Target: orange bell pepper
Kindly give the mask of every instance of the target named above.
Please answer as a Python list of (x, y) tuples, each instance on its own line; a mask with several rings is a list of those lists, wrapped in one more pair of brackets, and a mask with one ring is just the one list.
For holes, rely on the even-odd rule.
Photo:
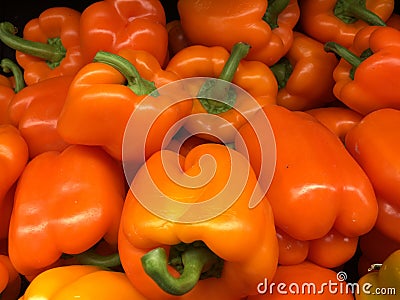
[(26, 143), (20, 134), (19, 130), (13, 126), (8, 124), (0, 125), (0, 146), (1, 150), (0, 155), (0, 164), (1, 168), (0, 177), (0, 205), (9, 190), (18, 179), (23, 171), (28, 161), (28, 148)]
[[(161, 114), (152, 126), (145, 140), (141, 143), (138, 138), (135, 142), (136, 146), (145, 148), (145, 156), (147, 157), (160, 149), (165, 135), (177, 121), (190, 114), (192, 104), (191, 100), (181, 102), (170, 106), (164, 111), (164, 102), (171, 102), (168, 95), (157, 95), (156, 88), (179, 79), (175, 74), (162, 70), (156, 59), (147, 52), (137, 50), (123, 49), (118, 55), (106, 52), (99, 52), (96, 56), (96, 62), (88, 64), (76, 75), (69, 90), (65, 104), (58, 120), (57, 129), (61, 137), (68, 143), (75, 144), (95, 145), (103, 147), (109, 154), (118, 160), (122, 160), (124, 134), (132, 113), (136, 110), (140, 110), (139, 114), (146, 119), (151, 118), (153, 112)], [(133, 162), (143, 163), (143, 155), (141, 149), (137, 151), (131, 150)], [(142, 101), (146, 97), (153, 100), (149, 105), (141, 106)]]
[(57, 130), (57, 125), (58, 119), (65, 102), (66, 96), (66, 92), (64, 95), (58, 94), (56, 98), (43, 97), (42, 99), (36, 99), (32, 101), (25, 111), (19, 122), (18, 127), (29, 148), (29, 156), (32, 158), (42, 153), (49, 151), (63, 151), (69, 144), (62, 139)]
[(67, 147), (68, 143), (64, 141), (57, 131), (57, 122), (60, 114), (65, 102), (70, 85), (74, 77), (69, 75), (45, 79), (37, 83), (27, 86), (13, 97), (10, 102), (8, 108), (8, 114), (10, 122), (19, 129), (28, 146), (30, 158), (47, 151), (61, 151)]
[(305, 111), (314, 117), (329, 129), (344, 142), (347, 132), (353, 127), (360, 122), (363, 116), (353, 110), (346, 107), (321, 107)]
[(321, 267), (307, 261), (300, 264), (288, 266), (279, 266), (272, 282), (261, 282), (259, 289), (261, 294), (254, 296), (249, 296), (246, 300), (261, 300), (265, 299), (274, 300), (297, 299), (302, 299), (307, 300), (311, 299), (338, 300), (354, 300), (351, 288), (346, 288), (346, 283), (338, 278), (338, 274), (332, 270), (327, 268)]
[(277, 233), (279, 244), (279, 265), (292, 265), (301, 263), (307, 260), (326, 268), (333, 268), (341, 266), (350, 260), (356, 252), (359, 238), (357, 237), (346, 237), (335, 230), (331, 230), (328, 234), (321, 238), (313, 240), (299, 240), (295, 239), (277, 227)]
[(5, 58), (0, 61), (0, 66), (5, 73), (12, 73), (12, 77), (7, 77), (3, 75), (0, 75), (0, 125), (10, 123), (8, 112), (8, 107), (13, 97), (17, 93), (25, 87), (25, 83), (23, 79), (23, 75), (21, 69), (12, 60)]
[(400, 31), (391, 27), (369, 26), (359, 31), (355, 37), (352, 47), (348, 49), (339, 44), (333, 42), (329, 42), (325, 44), (326, 51), (333, 51), (342, 57), (333, 74), (335, 81), (334, 92), (335, 96), (347, 106), (363, 115), (381, 108), (400, 108), (400, 89), (394, 76), (399, 70), (400, 58)]
[(5, 300), (13, 300), (17, 299), (21, 289), (21, 278), (20, 276), (13, 266), (8, 256), (0, 254), (0, 299)]
[(78, 254), (87, 250), (103, 239), (116, 250), (119, 221), (125, 195), (125, 182), (122, 167), (101, 149), (94, 147), (75, 145), (71, 145), (62, 152), (50, 151), (38, 155), (27, 164), (18, 182), (15, 194), (13, 211), (11, 217), (9, 233), (9, 255), (12, 262), (18, 272), (24, 275), (36, 275), (59, 260), (62, 254)]
[(94, 3), (85, 8), (82, 14), (80, 25), (80, 42), (84, 50), (83, 54), (86, 61), (91, 61), (99, 50), (117, 54), (121, 49), (126, 48), (145, 51), (153, 55), (162, 66), (167, 58), (168, 42), (168, 33), (166, 29), (166, 16), (162, 5), (159, 0), (133, 0), (129, 1), (121, 0), (103, 0)]
[(397, 153), (400, 148), (400, 135), (397, 129), (400, 124), (400, 111), (393, 109), (382, 109), (371, 113), (364, 117), (359, 124), (352, 128), (346, 136), (345, 143), (349, 152), (364, 170), (370, 179), (376, 193), (378, 201), (379, 211), (376, 226), (383, 234), (396, 241), (400, 242), (400, 238), (397, 229), (400, 224), (400, 203), (399, 199), (400, 193), (399, 179), (400, 161)]
[(65, 75), (73, 75), (87, 62), (83, 59), (79, 37), (80, 33), (79, 27), (81, 14), (77, 11), (67, 7), (51, 7), (42, 12), (39, 17), (31, 20), (25, 25), (23, 32), (23, 38), (16, 36), (16, 29), (10, 22), (4, 22), (0, 24), (0, 40), (5, 44), (13, 49), (17, 50), (15, 54), (16, 59), (19, 64), (24, 70), (24, 78), (27, 86), (45, 79)]
[[(185, 122), (184, 127), (191, 133), (213, 141), (217, 139), (226, 143), (233, 142), (236, 130), (244, 124), (254, 113), (258, 109), (267, 103), (275, 103), (278, 89), (277, 81), (269, 67), (258, 61), (241, 60), (248, 54), (249, 44), (239, 43), (232, 48), (231, 54), (224, 48), (219, 46), (209, 47), (198, 45), (189, 46), (177, 53), (169, 62), (165, 70), (175, 73), (181, 78), (204, 77), (216, 78), (221, 79), (207, 90), (207, 84), (214, 81), (205, 81), (193, 95), (194, 99), (191, 117)], [(236, 90), (231, 93), (224, 90), (223, 95), (220, 91), (219, 85), (223, 88), (223, 82), (230, 82), (255, 98), (252, 102), (247, 95)], [(214, 114), (226, 121), (224, 122), (211, 121), (206, 114)], [(226, 87), (232, 91), (231, 86)]]
[[(254, 118), (268, 118), (275, 136), (277, 158), (275, 171), (267, 196), (272, 207), (276, 226), (294, 238), (302, 241), (319, 239), (325, 236), (333, 229), (345, 237), (357, 237), (368, 232), (375, 224), (378, 212), (378, 206), (373, 187), (365, 172), (346, 149), (339, 138), (312, 116), (304, 112), (294, 112), (277, 105), (266, 105)], [(248, 122), (239, 131), (236, 143), (236, 149), (242, 153), (244, 147), (248, 149), (253, 148), (249, 153), (250, 162), (257, 174), (266, 161), (260, 161), (260, 150), (256, 134)]]
[(300, 14), (299, 6), (296, 0), (279, 0), (265, 1), (261, 0), (244, 2), (203, 0), (199, 1), (193, 0), (180, 0), (177, 4), (182, 27), (184, 32), (191, 43), (208, 46), (221, 46), (230, 51), (237, 42), (243, 42), (249, 44), (251, 48), (248, 55), (248, 60), (258, 60), (270, 66), (276, 63), (280, 58), (284, 56), (291, 46), (293, 39), (293, 29), (299, 20)]
[(390, 17), (394, 10), (394, 0), (367, 0), (363, 1), (353, 0), (321, 0), (317, 2), (310, 0), (299, 1), (301, 13), (299, 23), (300, 28), (306, 35), (310, 36), (323, 43), (330, 41), (338, 43), (347, 48), (351, 46), (357, 32), (363, 28), (373, 25), (380, 26), (386, 26), (385, 21)]
[(94, 266), (80, 265), (73, 265), (53, 268), (38, 275), (30, 284), (19, 300), (28, 300), (41, 299), (45, 300), (67, 299), (78, 298), (82, 300), (103, 299), (134, 300), (146, 300), (131, 284), (124, 273), (105, 270)]
[[(249, 202), (255, 189), (259, 189), (256, 177), (245, 157), (224, 145), (210, 143), (196, 146), (184, 157), (168, 150), (162, 150), (151, 156), (137, 173), (126, 198), (121, 219), (119, 238), (119, 251), (122, 265), (133, 285), (148, 299), (215, 299), (238, 300), (249, 294), (255, 294), (257, 283), (266, 278), (271, 280), (276, 270), (278, 257), (278, 247), (272, 212), (268, 201), (265, 197), (255, 208), (249, 208)], [(174, 168), (179, 170), (179, 178), (170, 178), (171, 171), (175, 173)], [(202, 160), (210, 155), (212, 160)], [(182, 175), (188, 176), (184, 183)], [(228, 170), (242, 170), (239, 172), (232, 172)]]
[(305, 110), (320, 107), (336, 99), (333, 93), (333, 87), (335, 83), (332, 73), (339, 61), (333, 53), (325, 53), (323, 44), (311, 38), (300, 32), (293, 32), (294, 37), (293, 42), (286, 55), (279, 61), (271, 67), (278, 81), (279, 88), (276, 103), (291, 110)]

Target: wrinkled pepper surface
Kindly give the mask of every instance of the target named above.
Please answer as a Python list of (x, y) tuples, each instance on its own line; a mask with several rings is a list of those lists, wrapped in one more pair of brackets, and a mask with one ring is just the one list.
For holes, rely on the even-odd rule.
[(12, 262), (18, 272), (24, 275), (36, 275), (58, 261), (63, 253), (72, 255), (81, 253), (93, 247), (103, 239), (116, 250), (119, 221), (125, 195), (124, 175), (121, 166), (100, 148), (77, 145), (71, 145), (62, 152), (50, 151), (40, 154), (28, 162), (18, 182), (14, 199), (14, 207), (11, 217), (9, 233), (9, 255)]
[(95, 2), (85, 8), (82, 14), (80, 25), (80, 44), (84, 50), (83, 54), (86, 61), (91, 61), (95, 56), (98, 51), (104, 51), (116, 54), (123, 48), (146, 51), (153, 55), (162, 66), (167, 58), (168, 44), (168, 33), (166, 29), (166, 16), (162, 5), (159, 0), (135, 0), (131, 1), (119, 0), (104, 0)]
[(367, 274), (361, 277), (358, 283), (360, 287), (360, 292), (355, 295), (355, 300), (364, 300), (368, 299), (381, 300), (398, 299), (398, 295), (400, 290), (400, 250), (397, 250), (392, 253), (382, 262), (371, 265), (371, 271)]
[(355, 37), (353, 45), (349, 50), (342, 45), (332, 42), (325, 43), (325, 49), (336, 53), (342, 57), (333, 74), (335, 81), (334, 92), (335, 96), (347, 106), (363, 115), (365, 115), (375, 110), (382, 108), (400, 108), (400, 87), (399, 87), (396, 74), (398, 74), (400, 69), (400, 31), (394, 28), (390, 27), (369, 26), (359, 31)]
[(287, 53), (284, 57), (271, 67), (278, 81), (279, 90), (276, 103), (291, 110), (305, 110), (320, 107), (335, 100), (332, 89), (335, 83), (332, 73), (339, 61), (334, 54), (325, 52), (322, 43), (300, 32), (296, 31), (293, 34), (294, 37), (293, 42)]
[[(200, 145), (191, 149), (185, 158), (169, 150), (161, 150), (150, 157), (136, 175), (124, 204), (119, 235), (119, 249), (122, 265), (133, 285), (148, 299), (240, 299), (250, 294), (256, 294), (257, 283), (267, 278), (271, 280), (276, 270), (278, 257), (278, 247), (271, 207), (265, 197), (255, 208), (248, 208), (254, 189), (258, 189), (257, 179), (246, 158), (237, 152), (225, 146), (211, 143)], [(158, 211), (153, 210), (152, 199), (158, 199), (154, 204)], [(174, 170), (179, 170), (176, 178), (172, 178), (168, 175), (176, 174)], [(202, 159), (209, 156), (212, 160)]]
[(183, 30), (190, 43), (208, 46), (222, 46), (230, 51), (234, 44), (241, 42), (245, 42), (251, 46), (248, 57), (249, 60), (258, 60), (270, 66), (277, 62), (289, 49), (293, 40), (293, 29), (299, 20), (300, 14), (299, 6), (296, 0), (279, 0), (265, 1), (261, 0), (253, 1), (221, 1), (203, 0), (199, 1), (193, 0), (179, 0), (177, 5)]
[(73, 265), (54, 268), (43, 272), (36, 277), (29, 285), (23, 295), (19, 300), (32, 300), (36, 299), (51, 300), (73, 299), (77, 298), (84, 300), (98, 299), (141, 300), (146, 300), (131, 284), (124, 273), (111, 271), (102, 269), (95, 266), (79, 265)]
[[(145, 152), (143, 155), (141, 149), (132, 151), (132, 160), (143, 164), (143, 158), (161, 149), (162, 143), (166, 133), (177, 121), (190, 114), (192, 106), (192, 100), (179, 102), (173, 105), (169, 105), (167, 110), (165, 103), (172, 103), (173, 99), (166, 95), (157, 95), (156, 88), (179, 79), (174, 73), (163, 70), (155, 58), (147, 52), (136, 50), (125, 49), (116, 54), (105, 52), (99, 52), (96, 56), (96, 61), (83, 67), (75, 77), (68, 92), (67, 98), (57, 124), (57, 129), (61, 137), (67, 142), (73, 144), (95, 145), (103, 147), (112, 157), (122, 161), (124, 136), (127, 125), (134, 111), (146, 120), (159, 113), (159, 118), (152, 124), (151, 128), (142, 143), (136, 140), (136, 147), (143, 147)], [(143, 132), (136, 130), (136, 134), (146, 134), (143, 125), (139, 125)], [(146, 98), (151, 100), (142, 105), (142, 101)]]
[(393, 109), (380, 109), (365, 116), (360, 123), (351, 129), (346, 136), (345, 143), (349, 152), (364, 170), (370, 179), (375, 191), (377, 197), (379, 209), (376, 226), (383, 234), (396, 241), (400, 242), (400, 238), (397, 229), (400, 224), (400, 200), (399, 202), (400, 189), (399, 185), (400, 179), (399, 173), (400, 167), (400, 160), (397, 154), (400, 145), (399, 141), (400, 135), (398, 129), (400, 125), (400, 111)]
[(299, 1), (301, 13), (299, 23), (301, 30), (306, 34), (314, 38), (323, 43), (330, 41), (338, 43), (346, 47), (351, 46), (358, 31), (364, 28), (372, 25), (381, 26), (386, 26), (385, 22), (392, 14), (394, 10), (394, 0), (320, 0), (318, 1), (306, 0)]
[(39, 17), (31, 20), (25, 25), (23, 32), (23, 38), (16, 35), (16, 29), (13, 24), (6, 22), (0, 23), (0, 40), (5, 44), (13, 49), (17, 50), (15, 56), (18, 63), (24, 70), (24, 78), (27, 85), (35, 83), (47, 78), (75, 74), (86, 62), (82, 55), (80, 40), (80, 30), (79, 28), (81, 13), (75, 10), (67, 7), (51, 7), (42, 12)]
[[(203, 77), (217, 78), (220, 80), (206, 89), (208, 83), (212, 83), (213, 81), (205, 81), (193, 95), (194, 99), (191, 118), (185, 122), (184, 127), (193, 134), (204, 133), (199, 135), (213, 141), (217, 138), (226, 143), (233, 142), (237, 129), (243, 125), (258, 109), (267, 103), (275, 103), (278, 90), (277, 82), (271, 69), (261, 62), (247, 60), (249, 45), (241, 42), (234, 45), (231, 52), (220, 46), (209, 47), (200, 45), (189, 46), (177, 53), (168, 63), (166, 70), (177, 74), (180, 78)], [(223, 85), (225, 81), (239, 87), (254, 98), (253, 102), (244, 94)], [(223, 119), (212, 119), (206, 114), (213, 114)]]
[[(333, 228), (345, 237), (357, 237), (370, 231), (377, 220), (378, 206), (373, 187), (365, 172), (346, 149), (340, 139), (312, 116), (304, 112), (294, 112), (277, 105), (266, 105), (254, 118), (268, 118), (275, 136), (277, 158), (275, 171), (267, 196), (272, 207), (276, 226), (294, 238), (300, 240), (313, 240), (325, 237)], [(248, 149), (250, 161), (257, 175), (264, 161), (261, 160), (260, 149), (256, 134), (248, 122), (239, 131), (236, 149), (242, 153)]]
[(279, 244), (279, 265), (292, 265), (304, 262), (306, 260), (310, 261), (320, 266), (328, 268), (333, 268), (341, 266), (352, 258), (356, 252), (359, 238), (357, 237), (348, 237), (344, 236), (334, 229), (321, 238), (313, 240), (298, 240), (293, 238), (283, 231), (277, 228), (277, 233)]

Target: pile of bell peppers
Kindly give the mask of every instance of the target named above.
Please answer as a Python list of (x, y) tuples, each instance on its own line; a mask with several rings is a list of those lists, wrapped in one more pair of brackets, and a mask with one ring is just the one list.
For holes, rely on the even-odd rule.
[[(400, 294), (400, 63), (400, 10), (395, 0), (270, 0), (242, 1), (210, 0), (101, 0), (90, 2), (79, 8), (52, 5), (22, 24), (15, 24), (10, 20), (0, 21), (0, 46), (11, 54), (0, 58), (0, 300), (69, 299), (189, 300), (318, 299), (398, 299)], [(261, 139), (257, 124), (266, 120), (270, 129), (268, 143)], [(195, 84), (195, 78), (207, 78), (202, 84)], [(195, 219), (201, 210), (207, 217)], [(132, 118), (140, 124), (130, 128)], [(147, 129), (147, 120), (154, 120)]]

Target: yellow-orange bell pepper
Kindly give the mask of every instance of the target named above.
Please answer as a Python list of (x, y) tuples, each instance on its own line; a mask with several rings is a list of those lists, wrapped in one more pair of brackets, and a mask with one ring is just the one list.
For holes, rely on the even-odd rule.
[(73, 265), (53, 268), (43, 272), (36, 277), (29, 285), (23, 295), (19, 300), (36, 300), (34, 299), (51, 300), (74, 299), (89, 300), (95, 299), (102, 300), (110, 299), (127, 300), (147, 300), (131, 284), (124, 273), (105, 270), (94, 266), (80, 265)]
[[(252, 197), (253, 192), (259, 189), (257, 180), (246, 158), (237, 152), (223, 145), (213, 144), (202, 144), (189, 151), (186, 158), (168, 150), (161, 150), (149, 158), (135, 176), (125, 202), (122, 215), (119, 236), (119, 249), (122, 265), (133, 285), (148, 299), (215, 299), (238, 300), (250, 294), (256, 294), (257, 283), (267, 278), (271, 280), (276, 270), (278, 257), (278, 247), (272, 212), (268, 201), (265, 197), (255, 208), (249, 208), (249, 201)], [(178, 178), (171, 178), (170, 174), (177, 174)]]

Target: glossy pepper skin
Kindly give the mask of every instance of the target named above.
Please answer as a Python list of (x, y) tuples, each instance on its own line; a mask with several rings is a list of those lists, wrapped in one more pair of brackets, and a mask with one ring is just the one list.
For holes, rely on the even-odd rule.
[(356, 252), (359, 238), (357, 237), (348, 237), (344, 236), (334, 229), (329, 232), (323, 237), (313, 240), (299, 240), (292, 237), (277, 227), (277, 233), (279, 245), (279, 265), (293, 265), (301, 263), (307, 260), (323, 267), (329, 268), (333, 268), (341, 266), (352, 258)]
[[(257, 283), (265, 278), (271, 279), (277, 266), (278, 248), (272, 212), (266, 198), (255, 207), (250, 209), (248, 205), (253, 189), (257, 187), (257, 181), (246, 159), (238, 153), (225, 146), (211, 143), (200, 145), (191, 149), (185, 158), (180, 156), (179, 165), (175, 154), (167, 149), (157, 152), (145, 162), (150, 174), (146, 175), (146, 168), (142, 167), (135, 176), (131, 186), (148, 192), (153, 189), (151, 179), (162, 192), (165, 198), (157, 202), (158, 207), (169, 207), (161, 201), (168, 197), (176, 201), (197, 204), (207, 200), (216, 202), (214, 197), (222, 192), (224, 199), (235, 201), (230, 207), (211, 218), (192, 222), (180, 222), (160, 217), (146, 209), (141, 203), (151, 201), (151, 192), (147, 194), (148, 199), (138, 199), (138, 189), (134, 193), (130, 190), (125, 201), (119, 235), (119, 250), (122, 264), (133, 285), (148, 299), (240, 299), (249, 294), (255, 294)], [(145, 272), (141, 262), (142, 257), (151, 250), (162, 248), (171, 253), (175, 245), (182, 242), (186, 245), (199, 241), (203, 242), (213, 253), (223, 260), (222, 272), (219, 278), (210, 277), (197, 282), (193, 289), (181, 296), (173, 296), (162, 290)], [(181, 167), (183, 173), (189, 176), (187, 185), (183, 182), (176, 183), (165, 171)], [(211, 156), (215, 163), (215, 171), (208, 182), (201, 182), (197, 176), (204, 172), (207, 179), (211, 160), (200, 163), (200, 157)], [(239, 180), (244, 187), (241, 193), (235, 193), (232, 188), (224, 190), (227, 180)], [(236, 164), (242, 172), (230, 172), (231, 164)], [(168, 266), (169, 272), (177, 274), (173, 267)], [(200, 209), (196, 208), (191, 213), (198, 213)], [(251, 173), (243, 177), (247, 169)], [(162, 156), (166, 156), (163, 165)]]
[[(343, 56), (335, 70), (333, 75), (335, 80), (334, 93), (337, 98), (350, 108), (364, 115), (381, 108), (400, 108), (400, 100), (399, 102), (400, 89), (395, 78), (400, 65), (400, 31), (391, 27), (370, 26), (358, 32), (350, 49), (350, 52), (336, 44), (328, 43), (324, 46), (328, 51), (332, 50)], [(363, 57), (362, 57), (368, 49), (372, 51)]]
[(80, 44), (85, 50), (83, 54), (86, 61), (91, 61), (98, 51), (103, 51), (115, 53), (124, 48), (128, 48), (136, 50), (141, 50), (151, 53), (162, 66), (167, 58), (168, 42), (168, 34), (166, 28), (166, 16), (161, 2), (157, 0), (136, 0), (132, 1), (118, 0), (105, 0), (96, 2), (83, 9), (80, 25)]
[[(351, 292), (346, 292), (345, 284), (347, 283), (338, 280), (336, 272), (328, 268), (321, 267), (308, 261), (306, 261), (300, 264), (288, 266), (279, 266), (272, 282), (262, 282), (260, 286), (259, 285), (260, 294), (255, 296), (249, 296), (247, 300), (254, 300), (271, 299), (275, 300), (296, 299), (302, 299), (306, 300), (310, 299), (339, 300), (352, 300), (353, 298)], [(330, 288), (327, 284), (331, 283)], [(336, 288), (336, 293), (334, 292)]]
[(0, 125), (0, 146), (1, 150), (0, 157), (0, 164), (1, 168), (0, 177), (0, 204), (9, 190), (18, 179), (23, 171), (28, 161), (28, 148), (18, 129), (11, 125), (6, 124), (4, 125)]
[(394, 10), (394, 0), (365, 0), (361, 1), (353, 0), (320, 0), (316, 1), (310, 0), (299, 1), (301, 13), (299, 23), (302, 32), (310, 36), (323, 43), (330, 41), (336, 42), (346, 47), (350, 47), (354, 40), (356, 33), (363, 28), (372, 25), (381, 26), (385, 26), (385, 22), (392, 14)]
[(75, 10), (67, 7), (51, 7), (42, 12), (38, 17), (31, 20), (26, 24), (23, 30), (23, 38), (14, 35), (17, 31), (11, 23), (5, 22), (0, 24), (0, 40), (13, 49), (17, 50), (15, 56), (18, 63), (24, 70), (24, 78), (27, 86), (45, 79), (65, 75), (73, 75), (88, 61), (83, 59), (80, 43), (80, 30), (79, 28), (81, 13)]
[(400, 263), (400, 250), (397, 250), (392, 253), (382, 262), (380, 262), (371, 266), (372, 271), (362, 277), (358, 282), (359, 285), (363, 287), (358, 294), (354, 295), (356, 300), (365, 300), (369, 299), (382, 300), (398, 299), (398, 292), (400, 288), (400, 273), (399, 269)]
[(314, 117), (329, 129), (344, 142), (347, 132), (357, 124), (360, 122), (363, 116), (353, 110), (346, 107), (323, 107), (306, 110), (306, 112)]
[(57, 124), (59, 116), (66, 100), (68, 91), (74, 76), (70, 75), (65, 75), (46, 79), (28, 86), (23, 89), (12, 98), (8, 107), (8, 112), (9, 122), (19, 129), (29, 148), (29, 157), (32, 158), (41, 153), (49, 151), (63, 151), (69, 144), (60, 136), (57, 130)]
[(37, 276), (29, 285), (23, 295), (19, 300), (32, 300), (36, 299), (51, 300), (57, 300), (78, 298), (84, 300), (99, 299), (142, 300), (146, 300), (131, 284), (124, 273), (105, 270), (95, 266), (81, 265), (68, 266), (58, 267), (45, 271)]
[(27, 275), (36, 275), (58, 261), (63, 253), (68, 254), (78, 254), (87, 250), (103, 239), (116, 249), (118, 227), (125, 193), (124, 176), (121, 166), (101, 149), (94, 147), (75, 145), (71, 145), (62, 152), (50, 151), (40, 154), (28, 162), (20, 178), (16, 190), (14, 200), (14, 207), (11, 217), (9, 233), (9, 253), (11, 261), (20, 274)]
[[(184, 127), (190, 132), (195, 134), (201, 132), (205, 133), (199, 136), (215, 142), (215, 136), (226, 143), (232, 142), (236, 132), (256, 110), (268, 103), (275, 103), (278, 90), (278, 84), (270, 68), (261, 62), (247, 60), (248, 45), (243, 43), (238, 43), (233, 48), (231, 52), (220, 46), (209, 47), (200, 45), (194, 45), (184, 48), (171, 59), (165, 69), (176, 74), (181, 78), (202, 77), (216, 78), (230, 82), (247, 92), (253, 97), (255, 101), (250, 101), (237, 92), (237, 97), (229, 109), (220, 110), (219, 106), (211, 101), (201, 101), (194, 95), (192, 114), (191, 118), (185, 122)], [(210, 123), (210, 118), (205, 114), (214, 114), (226, 121), (224, 122), (214, 122)]]
[[(357, 237), (371, 230), (377, 218), (378, 210), (377, 202), (372, 184), (364, 171), (346, 149), (340, 139), (313, 117), (304, 112), (293, 112), (283, 107), (276, 105), (267, 105), (259, 112), (261, 119), (265, 116), (269, 119), (275, 137), (277, 158), (275, 173), (267, 193), (268, 198), (273, 210), (276, 226), (298, 240), (313, 240), (321, 238), (334, 229), (344, 236), (349, 237)], [(236, 141), (236, 148), (239, 152), (244, 153), (242, 149), (247, 146), (250, 162), (257, 174), (263, 161), (260, 161), (259, 149), (256, 136), (248, 122), (238, 131), (244, 142)]]
[(400, 161), (396, 151), (400, 148), (399, 139), (400, 135), (397, 129), (400, 124), (400, 111), (393, 109), (381, 109), (369, 114), (363, 118), (361, 122), (350, 130), (346, 137), (345, 144), (349, 152), (364, 170), (370, 179), (376, 193), (378, 201), (379, 211), (376, 226), (382, 233), (396, 241), (400, 242), (400, 238), (397, 229), (400, 223), (399, 180)]
[(25, 83), (23, 79), (22, 69), (15, 63), (11, 59), (5, 58), (0, 61), (0, 66), (5, 73), (11, 73), (12, 75), (8, 77), (0, 74), (0, 125), (6, 124), (10, 123), (8, 112), (8, 107), (13, 97), (17, 93), (25, 87)]
[[(101, 53), (102, 57), (97, 54), (98, 61), (84, 66), (75, 77), (68, 92), (67, 98), (57, 124), (57, 129), (61, 137), (68, 143), (101, 146), (115, 159), (122, 160), (122, 152), (125, 130), (132, 113), (137, 110), (143, 118), (151, 118), (152, 112), (161, 113), (160, 117), (152, 126), (145, 141), (145, 156), (147, 157), (160, 149), (166, 132), (180, 119), (190, 114), (192, 104), (191, 100), (183, 101), (171, 106), (163, 112), (164, 107), (163, 102), (171, 100), (165, 95), (155, 96), (149, 95), (157, 88), (180, 79), (175, 74), (163, 70), (155, 58), (147, 52), (137, 50), (123, 49), (117, 55), (106, 52)], [(131, 160), (142, 163), (143, 155), (138, 151)], [(141, 105), (142, 100), (147, 97), (153, 97), (153, 102)], [(122, 72), (108, 63), (115, 62), (123, 68)]]
[(297, 0), (253, 1), (221, 1), (203, 0), (199, 1), (191, 0), (180, 0), (177, 5), (183, 30), (190, 43), (208, 46), (222, 46), (229, 50), (238, 42), (243, 42), (248, 43), (251, 47), (248, 57), (249, 60), (258, 60), (270, 66), (276, 63), (280, 58), (286, 54), (293, 40), (293, 29), (299, 20), (300, 12), (299, 6)]
[(8, 256), (4, 255), (0, 253), (0, 298), (3, 300), (13, 300), (17, 299), (21, 288), (21, 278), (20, 276), (13, 266)]
[(314, 39), (309, 37), (302, 33), (297, 31), (293, 33), (293, 42), (286, 55), (279, 61), (271, 67), (278, 81), (279, 90), (277, 96), (277, 104), (285, 107), (291, 110), (305, 110), (320, 107), (335, 100), (333, 89), (335, 82), (332, 74), (339, 61), (333, 53), (325, 53), (323, 44)]

